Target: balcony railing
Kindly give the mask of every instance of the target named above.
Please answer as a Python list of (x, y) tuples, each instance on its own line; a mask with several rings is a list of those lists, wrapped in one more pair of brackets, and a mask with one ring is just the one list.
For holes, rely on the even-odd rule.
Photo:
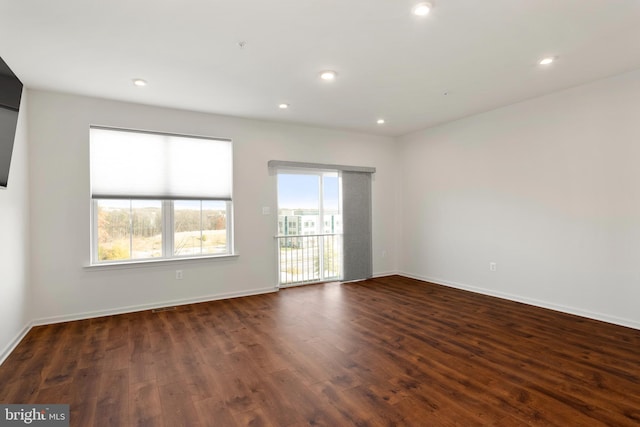
[(314, 235), (300, 235), (276, 236), (279, 256), (279, 277), (281, 286), (293, 285), (334, 280), (340, 280), (342, 273), (342, 234), (316, 234)]

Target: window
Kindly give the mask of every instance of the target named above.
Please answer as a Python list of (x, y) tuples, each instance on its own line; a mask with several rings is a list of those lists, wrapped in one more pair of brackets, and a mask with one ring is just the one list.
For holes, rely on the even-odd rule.
[(132, 259), (158, 258), (163, 256), (162, 243), (162, 201), (141, 200), (99, 199), (94, 201), (94, 210), (96, 218), (95, 229), (97, 252), (95, 261), (119, 261)]
[(199, 201), (173, 201), (173, 215), (174, 219), (173, 226), (174, 239), (173, 252), (175, 256), (185, 255), (189, 256), (211, 254), (223, 254), (228, 253), (227, 243), (229, 240), (227, 224), (227, 214), (228, 208), (226, 202), (203, 200)]
[(340, 279), (342, 272), (342, 230), (337, 227), (329, 227), (335, 219), (341, 217), (340, 177), (337, 170), (279, 170), (277, 176), (278, 209), (279, 221), (296, 220), (300, 227), (296, 229), (289, 228), (289, 232), (277, 235), (279, 273), (281, 286)]
[[(372, 276), (372, 217), (371, 210), (372, 174), (376, 172), (375, 167), (318, 164), (287, 161), (271, 160), (267, 163), (270, 169), (278, 172), (278, 215), (288, 215), (296, 209), (286, 202), (289, 195), (286, 186), (280, 187), (286, 181), (281, 181), (289, 171), (339, 171), (340, 179), (338, 198), (341, 202), (340, 210), (337, 215), (331, 212), (325, 212), (324, 218), (330, 217), (331, 222), (330, 226), (325, 225), (325, 234), (339, 234), (342, 238), (342, 256), (337, 258), (343, 261), (343, 273), (340, 280), (350, 281), (368, 278)], [(307, 277), (295, 278), (296, 272), (288, 270), (287, 261), (293, 259), (281, 249), (279, 258), (281, 277), (281, 284), (306, 281)], [(286, 247), (292, 247), (289, 243), (295, 237), (283, 236), (278, 236), (278, 245)], [(305, 193), (317, 196), (317, 186), (311, 185)], [(325, 189), (336, 188), (330, 183), (333, 177), (327, 177)], [(322, 199), (329, 200), (333, 198), (330, 191), (323, 194)], [(331, 201), (328, 206), (324, 201), (324, 209), (330, 207)], [(290, 189), (296, 189), (295, 185)]]
[(232, 228), (232, 142), (228, 140), (93, 127), (90, 129), (91, 161), (92, 233), (92, 263), (129, 262), (142, 260), (223, 255), (233, 253)]

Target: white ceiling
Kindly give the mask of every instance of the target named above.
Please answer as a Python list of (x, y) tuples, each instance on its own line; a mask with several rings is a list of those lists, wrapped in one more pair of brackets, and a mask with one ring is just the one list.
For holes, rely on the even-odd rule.
[[(206, 112), (354, 130), (385, 135), (399, 135), (640, 67), (640, 0), (434, 0), (435, 8), (425, 19), (412, 16), (410, 10), (417, 1), (399, 0), (0, 0), (0, 54), (27, 87), (59, 91)], [(330, 84), (317, 78), (322, 69), (337, 70), (338, 78)], [(551, 55), (559, 59), (548, 68), (537, 65), (538, 59)], [(149, 86), (137, 89), (131, 79), (144, 78)], [(292, 105), (287, 111), (277, 108), (282, 101)], [(378, 117), (386, 119), (385, 125), (376, 125)]]

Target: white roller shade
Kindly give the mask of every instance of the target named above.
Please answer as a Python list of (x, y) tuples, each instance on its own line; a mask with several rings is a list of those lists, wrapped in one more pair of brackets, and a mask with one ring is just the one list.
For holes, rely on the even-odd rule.
[(231, 200), (232, 194), (232, 144), (230, 140), (215, 139), (93, 127), (90, 130), (91, 185), (92, 198), (190, 199)]

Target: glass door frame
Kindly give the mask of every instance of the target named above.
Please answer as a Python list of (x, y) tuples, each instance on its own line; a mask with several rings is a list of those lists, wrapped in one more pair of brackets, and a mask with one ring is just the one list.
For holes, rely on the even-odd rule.
[[(278, 168), (276, 172), (276, 202), (277, 206), (276, 211), (276, 233), (278, 287), (298, 286), (300, 285), (325, 282), (331, 280), (342, 280), (343, 275), (342, 256), (342, 227), (340, 226), (337, 232), (333, 230), (329, 233), (325, 233), (325, 184), (324, 179), (331, 174), (338, 178), (338, 216), (342, 217), (342, 194), (341, 171), (329, 169), (301, 168), (289, 169), (291, 168)], [(282, 227), (284, 234), (280, 234), (280, 175), (295, 175), (314, 176), (318, 178), (318, 218), (314, 234), (306, 237), (316, 237), (318, 240), (318, 278), (316, 279), (297, 281), (283, 281), (282, 274), (282, 252), (280, 239), (290, 237), (285, 223)], [(325, 236), (335, 236), (339, 239), (338, 250), (339, 263), (337, 276), (327, 276), (325, 269)], [(299, 234), (294, 237), (305, 238), (305, 235)]]

